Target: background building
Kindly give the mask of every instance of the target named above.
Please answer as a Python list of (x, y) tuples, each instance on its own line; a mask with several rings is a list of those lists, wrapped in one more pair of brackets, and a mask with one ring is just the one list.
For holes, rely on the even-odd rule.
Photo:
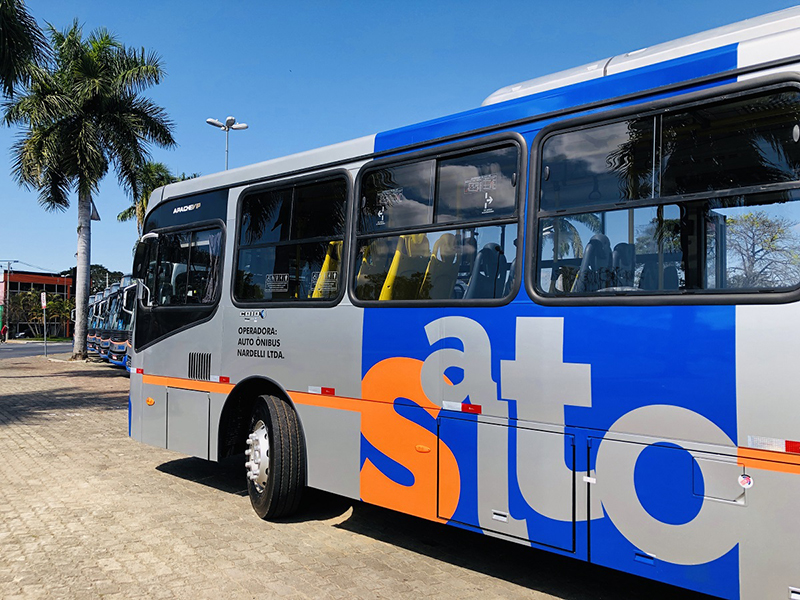
[[(4, 270), (0, 275), (0, 322), (9, 326), (9, 340), (23, 332), (29, 333), (33, 330), (41, 330), (41, 321), (33, 323), (29, 312), (12, 309), (12, 298), (20, 293), (31, 292), (39, 294), (43, 291), (48, 293), (49, 298), (57, 297), (69, 303), (74, 296), (74, 281), (72, 277), (58, 274), (17, 270)], [(48, 336), (71, 336), (71, 324), (68, 317), (68, 312), (66, 318), (55, 310), (48, 310)]]

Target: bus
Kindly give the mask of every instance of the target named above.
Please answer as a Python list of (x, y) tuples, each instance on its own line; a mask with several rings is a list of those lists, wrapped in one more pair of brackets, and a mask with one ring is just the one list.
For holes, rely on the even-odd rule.
[(104, 292), (99, 292), (90, 298), (89, 325), (87, 331), (87, 352), (94, 354), (99, 354), (100, 332), (103, 326), (103, 316), (106, 305), (105, 299), (107, 290), (102, 291)]
[(115, 313), (112, 317), (110, 324), (108, 359), (111, 364), (123, 367), (130, 371), (128, 352), (130, 347), (131, 331), (135, 286), (130, 275), (123, 277), (119, 283), (119, 295)]
[(104, 294), (104, 299), (102, 308), (101, 323), (95, 334), (96, 345), (100, 358), (108, 362), (109, 358), (109, 351), (111, 344), (111, 338), (112, 332), (116, 324), (117, 317), (120, 311), (119, 306), (121, 297), (120, 284), (118, 281), (105, 289)]
[(474, 110), (159, 188), (151, 198), (132, 268), (137, 287), (131, 358), (129, 434), (138, 441), (211, 461), (242, 454), (251, 502), (258, 516), (271, 520), (294, 512), (305, 486), (723, 598), (800, 598), (800, 559), (793, 546), (800, 537), (800, 409), (794, 372), (800, 351), (800, 10), (793, 8), (499, 89)]
[[(87, 350), (91, 352), (93, 343), (94, 332), (92, 328), (93, 326), (93, 317), (95, 309), (96, 295), (90, 295), (88, 300), (87, 321)], [(72, 308), (70, 314), (70, 320), (75, 323), (75, 317), (76, 309)]]

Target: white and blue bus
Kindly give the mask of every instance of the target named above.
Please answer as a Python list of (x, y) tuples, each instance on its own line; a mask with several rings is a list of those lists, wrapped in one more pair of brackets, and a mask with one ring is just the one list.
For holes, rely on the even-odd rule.
[(160, 188), (152, 196), (133, 268), (138, 284), (131, 354), (130, 434), (139, 441), (212, 461), (243, 452), (252, 506), (263, 519), (284, 516), (295, 510), (306, 486), (724, 598), (800, 598), (800, 518), (800, 403), (794, 371), (800, 355), (800, 8), (794, 8), (500, 89), (475, 110)]

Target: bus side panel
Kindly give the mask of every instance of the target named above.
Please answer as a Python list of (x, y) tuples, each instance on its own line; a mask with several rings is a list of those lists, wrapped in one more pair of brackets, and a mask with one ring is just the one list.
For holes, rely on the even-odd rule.
[(744, 460), (746, 473), (752, 477), (753, 487), (747, 491), (749, 506), (742, 523), (737, 525), (741, 531), (741, 540), (739, 549), (741, 564), (740, 582), (742, 598), (789, 598), (789, 587), (800, 591), (800, 560), (798, 556), (797, 545), (800, 538), (800, 524), (797, 514), (797, 500), (800, 496), (800, 464), (789, 464), (770, 461)]
[(736, 309), (736, 340), (737, 400), (740, 461), (752, 479), (752, 488), (747, 491), (751, 499), (748, 518), (744, 526), (740, 548), (742, 597), (787, 597), (789, 587), (800, 588), (800, 562), (796, 545), (800, 535), (800, 521), (797, 517), (797, 499), (800, 495), (800, 427), (800, 404), (798, 400), (797, 360), (800, 355), (800, 303), (770, 306), (741, 306)]
[(612, 433), (605, 438), (593, 440), (592, 448), (596, 464), (596, 483), (591, 490), (602, 498), (602, 516), (591, 523), (591, 559), (594, 563), (721, 597), (734, 599), (739, 597), (739, 541), (742, 537), (741, 525), (752, 509), (748, 507), (749, 497), (736, 481), (742, 470), (736, 463), (736, 458), (690, 451), (682, 447), (689, 444), (652, 439), (636, 442), (611, 440)]
[(297, 394), (292, 394), (301, 421), (306, 442), (307, 466), (307, 482), (310, 487), (330, 492), (354, 499), (360, 499), (360, 480), (361, 414), (355, 411), (305, 404), (297, 401)]
[(226, 326), (221, 342), (225, 352), (221, 356), (221, 374), (228, 376), (232, 382), (255, 376), (262, 376), (271, 380), (289, 392), (312, 393), (321, 394), (323, 389), (331, 396), (360, 398), (360, 383), (362, 310), (345, 304), (333, 308), (259, 308), (248, 309), (229, 307), (224, 308)]
[(208, 392), (167, 387), (167, 448), (181, 453), (205, 459), (209, 458), (209, 412), (210, 400)]
[[(134, 439), (141, 441), (142, 437), (142, 429), (143, 405), (142, 401), (143, 395), (143, 384), (141, 376), (136, 375), (135, 371), (136, 367), (132, 367), (133, 372), (130, 378), (130, 382), (128, 426), (130, 436)], [(131, 358), (135, 364), (138, 364), (138, 359), (135, 355)]]
[(167, 448), (167, 402), (166, 387), (158, 385), (143, 383), (141, 387), (141, 393), (138, 398), (138, 402), (132, 400), (132, 414), (140, 413), (141, 422), (141, 436), (140, 441), (147, 444), (163, 448)]

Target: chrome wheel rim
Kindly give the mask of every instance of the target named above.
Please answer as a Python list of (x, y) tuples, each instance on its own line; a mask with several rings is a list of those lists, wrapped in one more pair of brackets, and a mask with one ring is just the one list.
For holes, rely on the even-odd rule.
[(254, 426), (253, 430), (248, 437), (247, 442), (248, 447), (245, 451), (248, 460), (245, 464), (248, 479), (252, 481), (259, 493), (263, 492), (266, 487), (269, 473), (269, 462), (270, 448), (267, 428), (263, 421), (259, 420)]

